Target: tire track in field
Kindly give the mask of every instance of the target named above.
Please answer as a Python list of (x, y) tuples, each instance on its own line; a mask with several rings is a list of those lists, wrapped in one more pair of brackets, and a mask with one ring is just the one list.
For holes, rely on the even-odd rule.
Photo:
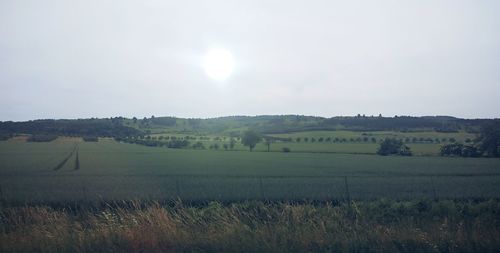
[(76, 157), (75, 161), (74, 170), (78, 170), (80, 169), (80, 165), (79, 158), (78, 148), (77, 147), (76, 153)]
[(76, 144), (73, 149), (66, 158), (62, 160), (57, 166), (52, 169), (55, 171), (57, 171), (61, 169), (71, 157), (75, 152), (77, 150), (78, 144)]

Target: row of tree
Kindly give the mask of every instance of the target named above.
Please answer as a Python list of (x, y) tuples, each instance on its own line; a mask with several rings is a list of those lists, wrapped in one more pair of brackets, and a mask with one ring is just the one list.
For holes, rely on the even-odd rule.
[(129, 138), (115, 137), (115, 140), (121, 142), (127, 143), (136, 144), (153, 147), (164, 147), (180, 149), (181, 148), (185, 148), (189, 147), (190, 143), (188, 140), (177, 140), (163, 141), (148, 139), (133, 138)]
[[(294, 142), (334, 142), (334, 143), (338, 142), (342, 143), (343, 142), (371, 142), (376, 143), (378, 138), (372, 137), (364, 136), (362, 137), (353, 138), (325, 137), (327, 138), (321, 137), (317, 138), (311, 137), (312, 138), (306, 137), (296, 137)], [(407, 137), (403, 138), (399, 138), (402, 142), (411, 143), (409, 142), (416, 143), (431, 143), (452, 142), (456, 142), (456, 139), (452, 137), (448, 138), (434, 138), (426, 137), (428, 138), (420, 137), (421, 138), (413, 137)], [(467, 138), (465, 142), (471, 142), (471, 139)]]

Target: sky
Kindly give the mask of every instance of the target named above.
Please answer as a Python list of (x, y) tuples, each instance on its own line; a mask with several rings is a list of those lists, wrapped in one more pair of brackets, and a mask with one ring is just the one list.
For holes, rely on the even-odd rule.
[[(24, 120), (53, 118), (130, 117), (170, 116), (203, 118), (234, 115), (294, 114), (330, 117), (361, 114), (390, 116), (399, 115), (446, 115), (468, 118), (500, 118), (500, 0), (457, 0), (303, 1), (287, 0), (226, 1), (92, 0), (78, 1), (0, 0), (0, 120)], [(205, 58), (215, 49), (229, 51), (233, 61), (232, 72), (222, 80), (207, 74)]]

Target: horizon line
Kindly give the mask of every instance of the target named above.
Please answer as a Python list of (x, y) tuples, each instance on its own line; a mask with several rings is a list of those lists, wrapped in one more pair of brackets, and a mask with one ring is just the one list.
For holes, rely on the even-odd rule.
[(165, 115), (159, 116), (152, 115), (148, 117), (125, 116), (103, 117), (95, 117), (73, 118), (39, 118), (24, 120), (1, 120), (0, 122), (27, 122), (31, 121), (52, 120), (78, 120), (101, 119), (109, 119), (116, 118), (133, 119), (134, 117), (140, 120), (155, 118), (165, 118), (188, 119), (197, 119), (204, 120), (225, 118), (236, 117), (252, 117), (275, 116), (293, 116), (310, 117), (326, 119), (337, 118), (355, 118), (359, 117), (372, 118), (386, 118), (409, 117), (414, 118), (437, 117), (445, 117), (457, 119), (470, 120), (495, 120), (500, 118), (495, 117), (487, 118), (464, 118), (448, 115), (404, 115), (384, 116), (383, 114), (377, 115), (355, 114), (357, 115), (340, 115), (328, 117), (326, 116), (322, 116), (299, 114), (257, 114), (255, 115), (231, 115), (208, 117), (191, 117), (169, 116)]

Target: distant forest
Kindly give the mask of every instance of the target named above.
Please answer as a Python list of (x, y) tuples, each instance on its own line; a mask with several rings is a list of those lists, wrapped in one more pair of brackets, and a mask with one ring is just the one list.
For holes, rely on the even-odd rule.
[(73, 136), (84, 136), (114, 137), (127, 136), (141, 135), (144, 133), (137, 129), (131, 127), (125, 126), (119, 121), (112, 119), (79, 119), (77, 120), (37, 120), (21, 122), (14, 122), (10, 121), (4, 122), (0, 122), (0, 135), (3, 136), (17, 134), (39, 134), (50, 135)]
[(0, 135), (4, 137), (16, 134), (43, 134), (73, 136), (88, 136), (111, 137), (138, 136), (153, 133), (170, 132), (196, 134), (216, 134), (238, 136), (246, 129), (253, 129), (264, 134), (322, 130), (380, 131), (401, 131), (405, 132), (416, 131), (456, 132), (461, 131), (477, 133), (484, 124), (494, 121), (500, 121), (496, 119), (464, 119), (446, 116), (429, 116), (421, 117), (401, 116), (389, 117), (360, 115), (348, 117), (336, 117), (328, 118), (311, 116), (291, 115), (265, 115), (261, 116), (233, 116), (204, 119), (165, 117), (152, 117), (140, 119), (119, 117), (98, 119), (97, 118), (69, 120), (65, 119), (59, 120), (48, 119), (19, 122), (5, 121), (0, 123)]

